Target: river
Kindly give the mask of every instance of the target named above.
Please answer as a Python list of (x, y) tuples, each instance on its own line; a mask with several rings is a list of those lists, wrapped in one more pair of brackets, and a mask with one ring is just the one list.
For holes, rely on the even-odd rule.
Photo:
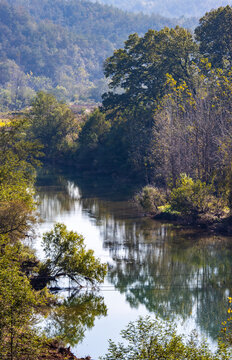
[[(169, 319), (176, 324), (178, 332), (188, 335), (195, 328), (201, 337), (207, 337), (213, 345), (220, 329), (220, 325), (227, 313), (227, 297), (231, 294), (232, 276), (232, 239), (208, 234), (198, 229), (188, 229), (152, 220), (143, 216), (130, 200), (135, 190), (127, 185), (111, 184), (105, 180), (97, 181), (93, 177), (85, 178), (76, 175), (50, 170), (38, 176), (37, 191), (39, 203), (38, 210), (43, 221), (38, 228), (40, 234), (52, 228), (54, 222), (62, 222), (70, 229), (84, 235), (87, 248), (93, 249), (97, 257), (108, 264), (108, 274), (104, 283), (92, 294), (89, 289), (83, 289), (76, 294), (65, 291), (67, 311), (58, 312), (47, 321), (49, 333), (64, 335), (71, 345), (74, 353), (79, 356), (91, 355), (92, 359), (96, 360), (107, 351), (109, 338), (117, 342), (120, 338), (119, 333), (128, 323), (146, 315), (157, 316), (162, 319)], [(35, 246), (42, 259), (41, 237), (39, 234)]]

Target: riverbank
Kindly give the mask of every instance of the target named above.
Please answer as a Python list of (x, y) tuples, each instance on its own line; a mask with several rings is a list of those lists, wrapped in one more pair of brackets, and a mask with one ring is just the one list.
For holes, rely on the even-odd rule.
[(91, 360), (91, 359), (90, 355), (84, 358), (79, 358), (77, 357), (71, 352), (70, 347), (67, 348), (61, 345), (58, 341), (54, 340), (49, 342), (44, 346), (42, 353), (39, 357), (39, 360)]
[(164, 212), (159, 213), (151, 216), (152, 219), (162, 221), (167, 221), (171, 222), (176, 225), (195, 227), (201, 228), (203, 231), (207, 231), (212, 232), (226, 236), (232, 236), (232, 216), (227, 217), (219, 219), (216, 219), (206, 214), (200, 217), (196, 217), (186, 216)]

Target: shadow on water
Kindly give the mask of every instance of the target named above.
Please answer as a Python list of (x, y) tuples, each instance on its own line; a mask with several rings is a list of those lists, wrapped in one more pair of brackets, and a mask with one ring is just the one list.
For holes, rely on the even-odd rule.
[(58, 187), (62, 186), (67, 180), (73, 183), (81, 189), (83, 199), (84, 198), (99, 198), (112, 201), (117, 200), (127, 200), (131, 199), (136, 192), (141, 188), (141, 184), (133, 184), (127, 179), (124, 180), (112, 177), (99, 176), (91, 175), (84, 175), (78, 172), (70, 170), (70, 168), (66, 169), (56, 168), (50, 167), (52, 168), (41, 169), (38, 174), (36, 186), (40, 187), (45, 186), (54, 186), (56, 183)]
[[(190, 229), (162, 223), (142, 216), (132, 203), (128, 201), (137, 189), (128, 188), (128, 184), (112, 184), (106, 179), (86, 178), (73, 174), (52, 173), (49, 171), (39, 178), (37, 183), (43, 216), (47, 218), (62, 214), (62, 212), (71, 213), (77, 205), (91, 220), (100, 231), (102, 247), (110, 256), (108, 276), (108, 282), (120, 293), (125, 295), (127, 303), (133, 308), (138, 308), (142, 303), (149, 313), (154, 313), (163, 318), (176, 319), (177, 317), (184, 321), (192, 319), (202, 332), (214, 338), (218, 336), (221, 322), (226, 318), (227, 298), (232, 292), (232, 239), (210, 235), (202, 232), (198, 229)], [(83, 325), (86, 321), (88, 327), (93, 326), (93, 317), (85, 312), (85, 306), (88, 302), (88, 295), (83, 294), (70, 300), (59, 309), (50, 323), (51, 332), (60, 333), (67, 329), (71, 339), (82, 339), (84, 335)], [(106, 312), (102, 297), (97, 297), (98, 301), (93, 303), (93, 309), (106, 316)], [(72, 325), (72, 320), (76, 318), (76, 326)], [(79, 309), (75, 315), (76, 305)], [(71, 304), (71, 311), (67, 310)]]

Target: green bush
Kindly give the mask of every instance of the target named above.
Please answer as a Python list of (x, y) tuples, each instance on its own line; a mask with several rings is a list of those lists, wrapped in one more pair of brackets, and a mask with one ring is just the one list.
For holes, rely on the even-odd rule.
[(177, 334), (175, 329), (173, 329), (173, 323), (169, 322), (162, 322), (157, 319), (152, 319), (150, 317), (142, 318), (133, 323), (129, 323), (126, 329), (121, 332), (124, 343), (116, 344), (110, 339), (108, 353), (100, 359), (103, 360), (168, 360), (224, 360), (231, 359), (231, 352), (224, 344), (219, 343), (217, 351), (213, 353), (210, 351), (206, 342), (202, 342), (200, 343), (194, 335), (188, 340)]
[(145, 186), (142, 190), (135, 198), (136, 201), (143, 209), (144, 210), (149, 213), (156, 213), (159, 211), (159, 207), (165, 205), (166, 203), (166, 196), (163, 191), (164, 190), (160, 189), (147, 185), (149, 186)]
[(212, 214), (219, 216), (223, 213), (223, 209), (225, 205), (224, 202), (218, 199), (213, 195), (213, 191), (212, 186), (198, 180), (194, 181), (193, 179), (189, 177), (185, 174), (182, 174), (176, 188), (173, 188), (170, 195), (170, 201), (171, 209), (179, 212), (183, 215), (196, 216), (207, 213)]

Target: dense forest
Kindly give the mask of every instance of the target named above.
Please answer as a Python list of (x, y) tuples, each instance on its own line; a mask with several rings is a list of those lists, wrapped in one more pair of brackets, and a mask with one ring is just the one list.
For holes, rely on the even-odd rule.
[(161, 2), (157, 0), (134, 0), (133, 2), (129, 0), (101, 0), (100, 3), (108, 4), (112, 4), (113, 6), (117, 7), (126, 11), (141, 12), (148, 14), (154, 13), (169, 17), (179, 17), (183, 16), (188, 17), (200, 17), (206, 12), (216, 8), (220, 6), (226, 6), (229, 2), (225, 0), (208, 0), (200, 3), (195, 0), (190, 2), (186, 0), (166, 0)]
[[(0, 44), (1, 48), (0, 61), (0, 111), (8, 108), (12, 110), (19, 109), (28, 105), (37, 91), (41, 90), (51, 92), (60, 100), (78, 103), (89, 101), (96, 102), (101, 101), (101, 95), (107, 87), (107, 83), (104, 79), (102, 66), (104, 59), (112, 53), (115, 48), (122, 46), (123, 42), (130, 33), (135, 32), (142, 34), (146, 32), (148, 28), (160, 29), (164, 26), (172, 26), (178, 23), (178, 20), (171, 20), (157, 15), (151, 16), (130, 14), (106, 5), (94, 4), (88, 1), (36, 0), (27, 1), (22, 0), (12, 1), (0, 0)], [(194, 20), (185, 23), (192, 27)]]

